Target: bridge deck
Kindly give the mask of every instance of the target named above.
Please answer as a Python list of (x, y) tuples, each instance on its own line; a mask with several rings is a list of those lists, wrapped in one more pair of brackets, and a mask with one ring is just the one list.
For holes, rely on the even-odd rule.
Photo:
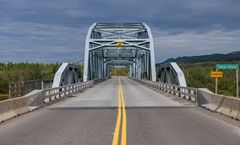
[[(73, 98), (66, 101), (63, 104), (59, 105), (58, 103), (57, 107), (107, 107), (112, 108), (110, 107), (116, 108), (118, 104), (118, 78), (114, 78), (97, 85), (83, 93), (78, 95), (80, 97)], [(183, 106), (181, 104), (171, 100), (163, 95), (144, 86), (130, 79), (123, 77), (121, 79), (123, 88), (123, 92), (125, 97), (126, 106), (129, 107), (136, 107), (151, 106), (149, 107), (158, 106)]]
[[(114, 78), (98, 84), (84, 92), (76, 95), (77, 97), (67, 99), (64, 101), (48, 107), (44, 108), (9, 121), (0, 125), (0, 144), (7, 145), (59, 145), (111, 145), (117, 116), (118, 82), (118, 78)], [(126, 105), (127, 121), (127, 145), (182, 145), (224, 145), (228, 144), (234, 145), (238, 145), (240, 141), (240, 130), (239, 128), (212, 117), (200, 111), (194, 107), (177, 102), (166, 96), (141, 85), (134, 81), (127, 78), (122, 78), (123, 93)]]

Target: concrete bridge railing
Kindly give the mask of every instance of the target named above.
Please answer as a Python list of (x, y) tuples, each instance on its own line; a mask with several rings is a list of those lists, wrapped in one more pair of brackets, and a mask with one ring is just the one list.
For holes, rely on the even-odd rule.
[(197, 104), (197, 88), (185, 87), (180, 86), (176, 85), (163, 83), (161, 82), (157, 82), (146, 80), (134, 78), (130, 78), (133, 79), (145, 85), (148, 85), (149, 86), (160, 90), (171, 94), (176, 96), (181, 97), (188, 100), (192, 102), (196, 102)]
[(60, 101), (65, 98), (71, 96), (71, 95), (76, 93), (81, 92), (97, 83), (98, 83), (107, 79), (108, 78), (100, 78), (102, 79), (97, 79), (85, 82), (81, 82), (74, 84), (67, 85), (59, 87), (47, 89), (45, 89), (33, 94), (29, 94), (29, 106), (42, 106), (47, 105)]
[(60, 100), (61, 99), (66, 98), (64, 97), (68, 97), (75, 93), (80, 92), (81, 92), (86, 89), (92, 86), (93, 84), (94, 86), (94, 81), (86, 81), (88, 82), (83, 82), (70, 85), (63, 86), (55, 88), (46, 89), (41, 92), (43, 94), (42, 103), (50, 104)]
[(138, 79), (130, 77), (133, 79), (141, 83), (168, 93), (188, 100), (192, 102), (195, 102), (197, 106), (201, 106), (202, 107), (213, 112), (216, 112), (225, 115), (234, 119), (240, 120), (240, 98), (236, 98), (234, 97), (221, 95), (212, 93), (212, 92), (205, 88), (199, 88), (183, 87), (176, 85), (168, 84), (160, 82), (155, 82), (147, 80)]
[(25, 113), (30, 112), (44, 106), (52, 104), (60, 101), (67, 97), (68, 97), (76, 93), (81, 92), (97, 83), (98, 83), (107, 79), (108, 78), (100, 78), (102, 79), (97, 79), (85, 82), (81, 82), (74, 84), (53, 88), (41, 90), (35, 90), (26, 95), (22, 97), (10, 99), (2, 101), (0, 101), (0, 123), (7, 120), (15, 117)]

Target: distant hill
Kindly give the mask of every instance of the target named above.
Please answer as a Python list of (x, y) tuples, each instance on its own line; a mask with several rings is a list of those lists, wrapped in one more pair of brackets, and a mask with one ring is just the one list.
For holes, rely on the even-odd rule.
[(172, 58), (168, 59), (162, 63), (173, 62), (180, 62), (178, 61), (185, 62), (196, 62), (213, 61), (227, 61), (240, 60), (240, 51), (236, 51), (238, 52), (233, 52), (225, 54), (213, 54), (209, 55), (193, 56), (185, 56), (176, 58)]

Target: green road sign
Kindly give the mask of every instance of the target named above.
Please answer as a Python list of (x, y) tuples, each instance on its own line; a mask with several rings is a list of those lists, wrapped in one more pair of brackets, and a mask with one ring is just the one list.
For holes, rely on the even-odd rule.
[(239, 65), (237, 64), (216, 64), (215, 67), (216, 70), (238, 70), (239, 69)]

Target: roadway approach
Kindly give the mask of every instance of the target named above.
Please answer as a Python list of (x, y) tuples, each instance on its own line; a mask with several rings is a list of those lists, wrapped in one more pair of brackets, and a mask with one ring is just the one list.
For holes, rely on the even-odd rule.
[(235, 121), (218, 114), (206, 111), (180, 98), (176, 97), (154, 90), (126, 77), (113, 77), (113, 78), (95, 85), (82, 93), (76, 94), (72, 97), (68, 98), (63, 101), (21, 116), (0, 124), (0, 145), (240, 145), (240, 125), (239, 121)]

